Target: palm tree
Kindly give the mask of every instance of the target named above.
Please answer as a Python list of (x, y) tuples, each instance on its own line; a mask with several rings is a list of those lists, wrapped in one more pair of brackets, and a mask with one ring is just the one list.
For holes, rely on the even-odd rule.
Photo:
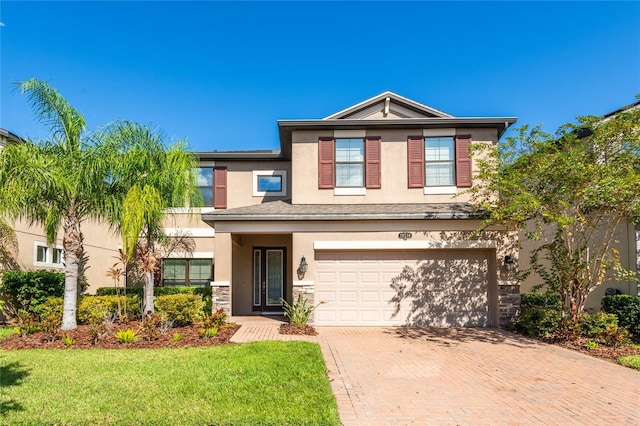
[[(4, 219), (0, 217), (0, 271), (14, 269), (18, 269), (18, 264), (16, 258), (18, 251), (18, 244), (15, 232), (11, 227)], [(0, 303), (0, 311), (1, 309), (1, 301)]]
[(61, 328), (67, 330), (76, 328), (77, 293), (80, 260), (83, 254), (81, 223), (89, 218), (101, 220), (106, 218), (114, 201), (110, 182), (105, 178), (109, 169), (108, 159), (103, 156), (99, 145), (92, 144), (87, 136), (85, 120), (81, 113), (73, 107), (52, 87), (42, 80), (32, 79), (18, 84), (34, 110), (37, 117), (49, 130), (51, 139), (44, 141), (31, 141), (7, 146), (0, 155), (0, 207), (10, 218), (22, 218), (30, 223), (43, 226), (49, 243), (54, 242), (58, 231), (62, 226), (65, 270), (65, 286), (63, 316)]
[(159, 268), (159, 246), (167, 246), (167, 238), (163, 232), (163, 221), (167, 208), (175, 206), (199, 206), (202, 202), (201, 196), (198, 190), (194, 171), (197, 165), (197, 158), (185, 150), (185, 144), (180, 142), (167, 148), (163, 134), (155, 129), (132, 122), (118, 122), (108, 128), (99, 135), (99, 139), (108, 147), (112, 156), (122, 153), (122, 160), (114, 163), (113, 177), (127, 191), (114, 222), (122, 234), (123, 250), (126, 264), (132, 260), (144, 273), (144, 285), (143, 310), (145, 314), (154, 312), (154, 274)]
[(160, 228), (165, 206), (182, 205), (187, 200), (198, 200), (191, 170), (195, 163), (192, 156), (186, 153), (183, 145), (166, 148), (161, 137), (148, 128), (129, 122), (119, 123), (100, 133), (87, 133), (84, 117), (47, 83), (36, 78), (18, 84), (32, 106), (37, 117), (49, 130), (49, 140), (8, 145), (0, 153), (0, 213), (10, 218), (24, 219), (31, 224), (43, 226), (49, 243), (55, 241), (58, 230), (62, 228), (65, 271), (65, 285), (62, 330), (76, 329), (78, 277), (84, 258), (82, 223), (89, 219), (110, 224), (123, 231), (125, 246), (129, 252), (143, 229)]

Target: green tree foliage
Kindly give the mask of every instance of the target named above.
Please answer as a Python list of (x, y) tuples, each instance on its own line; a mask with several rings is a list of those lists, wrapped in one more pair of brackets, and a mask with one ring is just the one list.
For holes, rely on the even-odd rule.
[(65, 278), (62, 273), (52, 271), (40, 270), (38, 271), (4, 271), (2, 278), (2, 283), (0, 286), (0, 292), (6, 296), (16, 313), (20, 310), (25, 310), (30, 313), (35, 314), (40, 306), (50, 297), (60, 297), (63, 295)]
[(631, 275), (620, 267), (619, 254), (612, 246), (619, 224), (640, 221), (640, 108), (633, 108), (608, 118), (580, 117), (576, 124), (562, 125), (555, 135), (546, 134), (538, 127), (521, 126), (516, 135), (497, 147), (475, 147), (478, 167), (476, 172), (479, 183), (470, 190), (476, 206), (489, 212), (485, 225), (498, 224), (520, 229), (527, 239), (541, 240), (542, 246), (532, 254), (533, 269), (541, 275), (549, 288), (561, 296), (563, 314), (576, 318), (583, 309), (588, 295), (596, 287), (613, 276), (631, 279)]
[(129, 122), (117, 123), (100, 132), (88, 132), (83, 115), (68, 103), (56, 90), (44, 81), (32, 79), (18, 85), (32, 106), (37, 117), (50, 131), (46, 141), (28, 141), (7, 146), (0, 153), (0, 214), (26, 220), (30, 223), (45, 227), (48, 243), (55, 241), (58, 230), (62, 228), (65, 265), (65, 285), (62, 330), (76, 329), (78, 286), (85, 258), (81, 225), (85, 220), (107, 221), (123, 233), (127, 252), (143, 230), (148, 232), (153, 224), (159, 229), (164, 207), (185, 201), (184, 192), (190, 192), (194, 179), (190, 168), (194, 163), (192, 157), (185, 153), (183, 144), (166, 147), (163, 140), (152, 129)]
[[(108, 148), (112, 155), (122, 155), (122, 161), (114, 163), (112, 178), (127, 190), (116, 216), (116, 225), (121, 232), (123, 243), (123, 261), (125, 265), (133, 262), (144, 275), (143, 313), (154, 313), (154, 274), (160, 267), (160, 247), (185, 251), (193, 250), (189, 239), (177, 238), (170, 242), (163, 232), (163, 221), (166, 210), (170, 207), (199, 206), (203, 203), (197, 185), (195, 171), (197, 164), (197, 157), (186, 151), (184, 142), (180, 142), (167, 148), (163, 134), (156, 129), (130, 122), (120, 122), (110, 126), (100, 133), (99, 138)], [(173, 247), (177, 244), (181, 247)]]

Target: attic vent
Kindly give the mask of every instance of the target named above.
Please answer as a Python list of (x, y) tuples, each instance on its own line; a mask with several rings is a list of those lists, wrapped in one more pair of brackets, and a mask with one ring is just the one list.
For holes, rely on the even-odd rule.
[(389, 113), (390, 101), (390, 97), (386, 97), (385, 102), (385, 104), (383, 114), (384, 117), (387, 117)]

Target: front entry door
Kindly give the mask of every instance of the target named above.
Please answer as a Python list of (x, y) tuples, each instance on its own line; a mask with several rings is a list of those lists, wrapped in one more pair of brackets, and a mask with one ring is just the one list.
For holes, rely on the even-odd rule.
[(286, 250), (283, 248), (267, 248), (262, 247), (253, 249), (253, 311), (282, 311), (282, 299), (285, 298), (285, 268)]

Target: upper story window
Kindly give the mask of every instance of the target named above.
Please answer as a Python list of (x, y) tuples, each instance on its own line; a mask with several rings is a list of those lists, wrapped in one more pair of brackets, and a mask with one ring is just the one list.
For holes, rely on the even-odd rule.
[(334, 195), (365, 195), (367, 189), (381, 189), (381, 137), (368, 137), (362, 138), (320, 138), (318, 144), (318, 189), (334, 189)]
[(47, 243), (35, 241), (34, 244), (34, 266), (47, 267), (63, 267), (63, 248), (59, 245), (48, 245)]
[(408, 162), (408, 188), (424, 188), (424, 194), (455, 194), (458, 188), (470, 187), (472, 183), (472, 162), (469, 150), (471, 142), (471, 136), (465, 135), (455, 136), (436, 136), (432, 137), (412, 136), (408, 138), (407, 152)]
[(425, 186), (455, 186), (454, 171), (454, 137), (427, 137), (425, 140)]
[(211, 167), (199, 167), (197, 170), (197, 182), (199, 190), (202, 196), (203, 206), (208, 207), (214, 207), (214, 169)]
[(365, 150), (364, 143), (364, 139), (335, 139), (335, 187), (363, 187), (365, 171), (364, 166), (364, 154)]
[(284, 170), (257, 170), (253, 172), (253, 196), (262, 196), (266, 197), (275, 196), (287, 196), (287, 172)]

